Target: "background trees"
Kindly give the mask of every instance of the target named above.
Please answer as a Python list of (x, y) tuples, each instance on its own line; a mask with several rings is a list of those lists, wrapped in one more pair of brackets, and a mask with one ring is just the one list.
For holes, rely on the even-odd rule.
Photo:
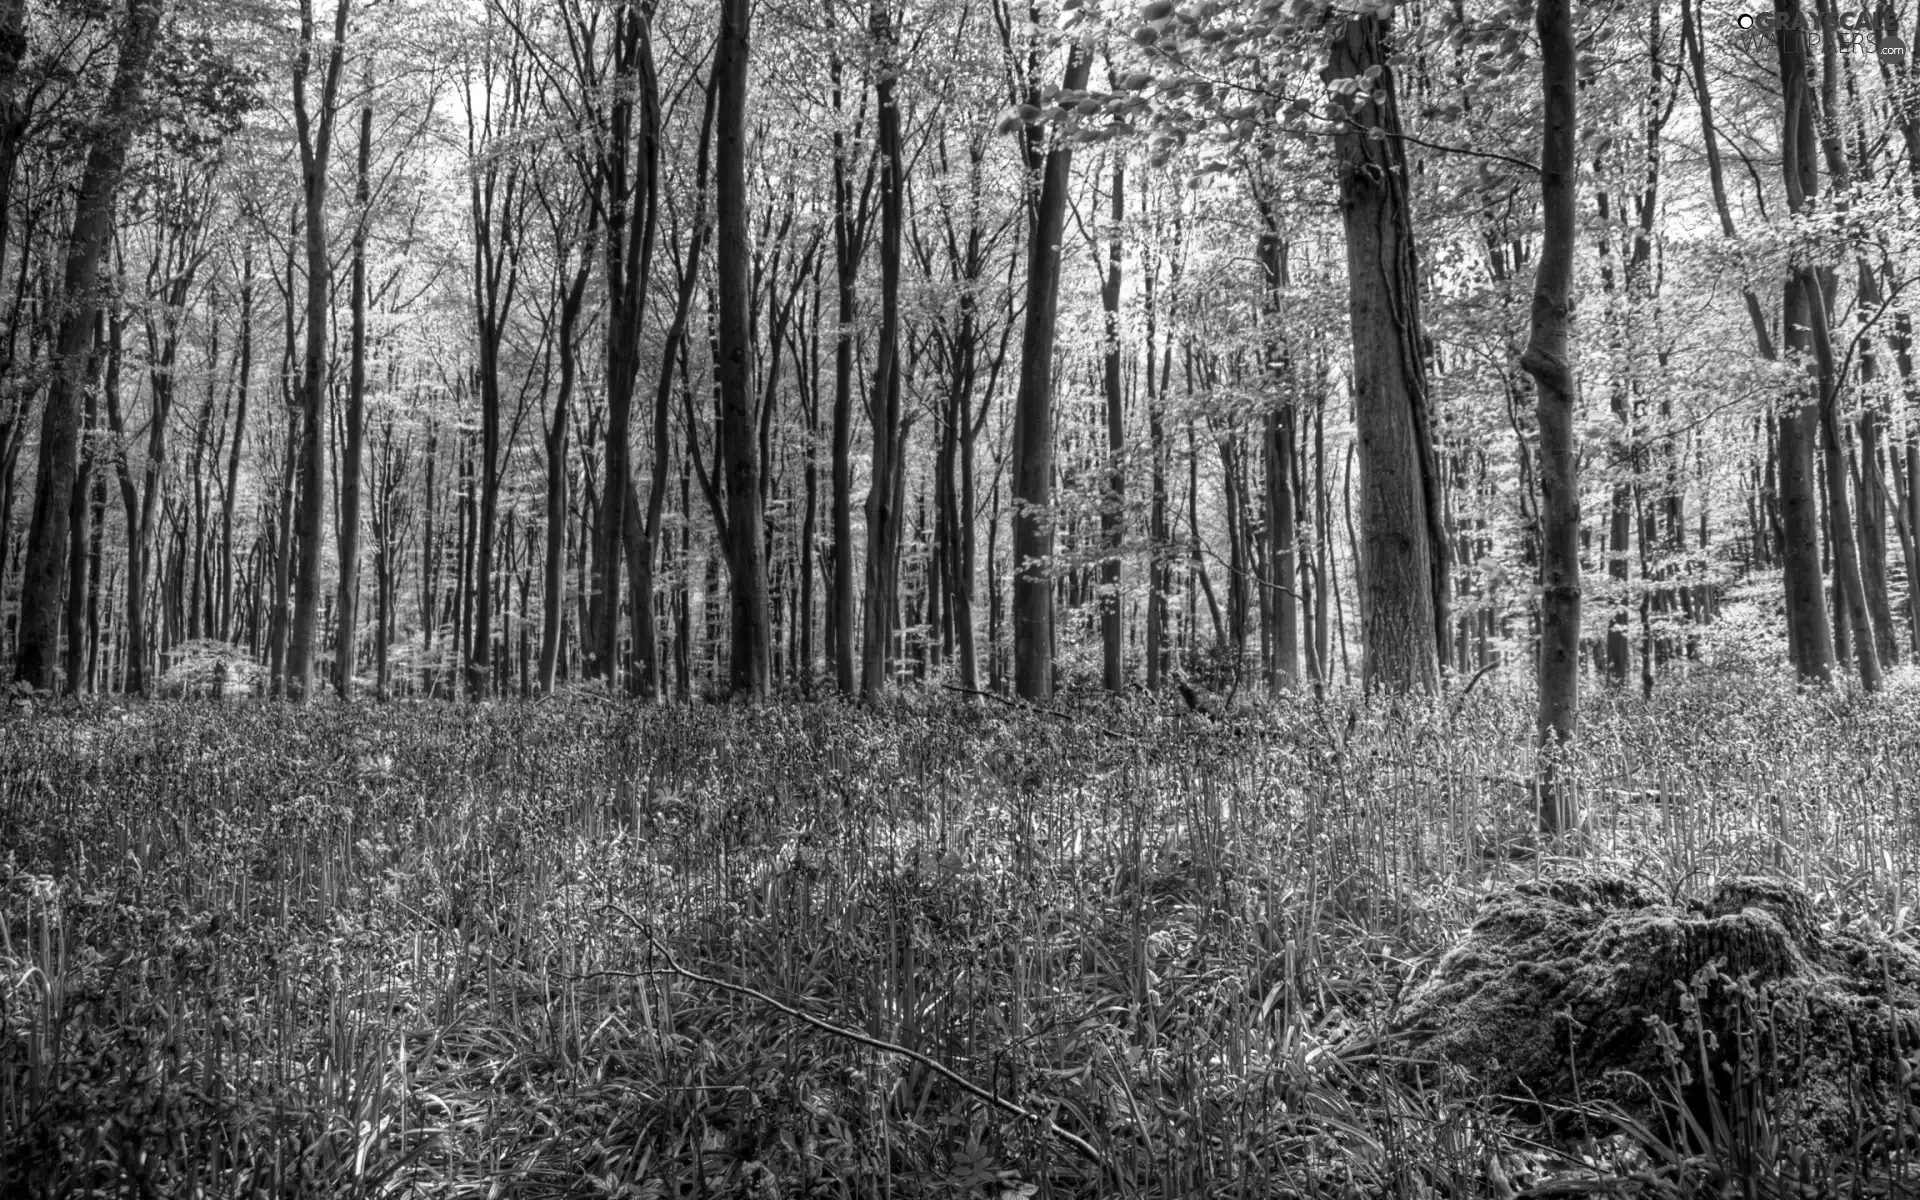
[[(1565, 737), (1579, 673), (1616, 686), (1742, 655), (1824, 681), (1837, 657), (1871, 686), (1913, 645), (1920, 426), (1910, 344), (1916, 189), (1911, 70), (1845, 38), (1741, 30), (1731, 7), (1650, 0), (1611, 22), (1576, 6), (1543, 44), (1527, 11), (1489, 2), (1351, 13), (1308, 5), (885, 0), (822, 7), (469, 3), (431, 14), (397, 1), (281, 14), (128, 1), (105, 11), (40, 2), (0, 7), (0, 597), (5, 657), (21, 683), (96, 692), (243, 688), (481, 697), (595, 684), (654, 698), (835, 688), (876, 698), (911, 682), (1046, 698), (1055, 685), (1250, 690), (1347, 683), (1431, 691), (1479, 671), (1559, 663), (1542, 725)], [(1580, 125), (1561, 124), (1529, 81), (1543, 64), (1582, 94)], [(1532, 326), (1534, 280), (1587, 306)]]

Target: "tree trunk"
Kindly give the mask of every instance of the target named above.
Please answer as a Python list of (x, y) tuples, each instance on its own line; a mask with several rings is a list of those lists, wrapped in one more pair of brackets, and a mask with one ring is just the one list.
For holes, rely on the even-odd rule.
[(360, 517), (362, 496), (361, 475), (365, 428), (367, 305), (366, 244), (370, 200), (369, 171), (372, 128), (371, 83), (368, 79), (366, 96), (361, 106), (355, 180), (356, 221), (351, 244), (350, 333), (348, 400), (342, 461), (339, 465), (339, 519), (336, 678), (337, 694), (342, 701), (352, 700), (358, 615)]
[(718, 380), (724, 450), (724, 486), (728, 518), (727, 558), (730, 577), (730, 686), (736, 696), (756, 702), (768, 697), (770, 670), (759, 458), (750, 381), (752, 330), (748, 313), (749, 297), (745, 162), (750, 0), (721, 0), (719, 43), (713, 69), (716, 94), (716, 177), (718, 320)]
[(1579, 550), (1580, 520), (1574, 377), (1571, 362), (1571, 281), (1576, 231), (1576, 54), (1569, 0), (1542, 0), (1537, 11), (1537, 28), (1542, 48), (1543, 134), (1541, 168), (1544, 229), (1532, 303), (1530, 338), (1520, 363), (1536, 381), (1540, 434), (1542, 627), (1538, 655), (1537, 737), (1543, 757), (1539, 792), (1541, 829), (1554, 835), (1567, 830), (1574, 820), (1570, 790), (1558, 783), (1554, 754), (1574, 739), (1578, 719), (1581, 586)]
[(77, 472), (82, 394), (90, 343), (103, 289), (99, 268), (112, 234), (116, 196), (137, 122), (147, 72), (166, 0), (128, 0), (115, 74), (93, 128), (75, 202), (74, 219), (65, 254), (61, 314), (55, 339), (50, 383), (43, 412), (33, 507), (21, 584), (15, 679), (40, 689), (51, 689), (59, 660), (63, 595), (69, 556), (70, 501)]
[(870, 410), (872, 425), (870, 483), (865, 505), (867, 532), (861, 683), (862, 698), (871, 704), (880, 701), (893, 670), (901, 515), (895, 499), (899, 484), (902, 431), (900, 343), (901, 339), (901, 248), (904, 220), (905, 164), (897, 89), (900, 50), (897, 31), (883, 0), (873, 0), (870, 27), (876, 54), (877, 148), (880, 165), (880, 209), (881, 309)]
[(1391, 21), (1368, 15), (1343, 18), (1332, 40), (1328, 79), (1357, 81), (1350, 108), (1336, 101), (1331, 117), (1342, 124), (1336, 142), (1342, 210), (1345, 222), (1354, 367), (1355, 410), (1361, 474), (1363, 680), (1366, 688), (1437, 693), (1449, 642), (1447, 550), (1430, 427), (1407, 175), (1387, 43)]
[[(1061, 136), (1043, 154), (1038, 129), (1027, 141), (1029, 168), (1040, 173), (1040, 186), (1029, 229), (1029, 260), (1020, 375), (1013, 422), (1012, 467), (1012, 515), (1014, 671), (1016, 692), (1021, 699), (1037, 702), (1049, 701), (1053, 692), (1053, 634), (1052, 561), (1053, 393), (1052, 372), (1057, 319), (1061, 249), (1071, 165), (1071, 143)], [(1091, 51), (1077, 41), (1072, 47), (1061, 87), (1068, 91), (1084, 89), (1090, 73)]]
[(1299, 677), (1299, 607), (1296, 589), (1296, 500), (1293, 485), (1293, 462), (1295, 455), (1296, 413), (1293, 396), (1291, 355), (1281, 328), (1283, 291), (1288, 284), (1287, 247), (1279, 233), (1270, 203), (1261, 203), (1263, 223), (1258, 248), (1264, 287), (1263, 311), (1269, 327), (1264, 337), (1269, 384), (1281, 393), (1270, 400), (1264, 416), (1265, 520), (1271, 547), (1268, 576), (1262, 583), (1271, 600), (1273, 653), (1269, 666), (1268, 686), (1275, 694), (1295, 687)]
[[(577, 329), (595, 251), (592, 242), (596, 225), (590, 217), (583, 246), (570, 283), (560, 297), (560, 320), (557, 338), (560, 372), (551, 420), (545, 435), (546, 471), (542, 630), (538, 672), (538, 691), (543, 696), (553, 695), (566, 599), (564, 575), (567, 543), (568, 493), (568, 441), (571, 401), (578, 369)], [(591, 204), (587, 206), (590, 215), (597, 211)]]
[[(90, 529), (90, 492), (99, 466), (94, 443), (83, 446), (70, 499), (69, 517), (68, 588), (65, 609), (65, 695), (76, 696), (81, 692), (85, 674), (87, 602), (94, 565), (89, 556), (89, 542), (98, 538), (98, 529)], [(91, 352), (88, 356), (84, 430), (92, 431), (98, 420), (98, 382), (105, 341), (103, 320), (96, 311)]]
[(235, 410), (222, 502), (221, 525), (221, 573), (219, 607), (219, 638), (233, 640), (233, 579), (234, 575), (233, 522), (238, 493), (238, 479), (247, 421), (252, 359), (252, 327), (254, 272), (251, 245), (243, 251), (242, 276), (240, 291), (240, 321)]
[(1101, 511), (1102, 550), (1100, 609), (1102, 638), (1103, 686), (1114, 696), (1125, 693), (1121, 599), (1121, 557), (1125, 541), (1124, 402), (1121, 375), (1120, 309), (1123, 278), (1125, 199), (1125, 156), (1117, 153), (1113, 164), (1106, 274), (1102, 289), (1104, 344), (1102, 374), (1109, 462)]
[[(1795, 413), (1782, 420), (1783, 444), (1790, 429), (1797, 443), (1803, 432), (1810, 444), (1793, 448), (1805, 463), (1805, 474), (1787, 464), (1787, 447), (1782, 444), (1782, 508), (1799, 509), (1803, 524), (1788, 523), (1788, 594), (1789, 621), (1800, 616), (1801, 646), (1815, 657), (1801, 664), (1802, 677), (1825, 680), (1831, 658), (1819, 659), (1820, 639), (1808, 639), (1809, 592), (1821, 605), (1817, 521), (1811, 466), (1813, 427), (1817, 419), (1822, 443), (1838, 612), (1844, 613), (1857, 635), (1853, 639), (1863, 683), (1870, 689), (1879, 687), (1880, 671), (1866, 611), (1847, 494), (1847, 477), (1836, 412), (1837, 382), (1824, 283), (1813, 268), (1793, 265), (1788, 282), (1787, 330), (1789, 347), (1811, 350), (1814, 396)], [(1796, 213), (1818, 194), (1813, 93), (1809, 82), (1805, 37), (1777, 36), (1784, 103), (1782, 168), (1789, 206)], [(1776, 0), (1776, 11), (1796, 21), (1800, 18), (1799, 0)], [(1791, 494), (1803, 486), (1805, 497)]]
[(293, 66), (295, 116), (303, 178), (304, 234), (307, 267), (306, 332), (301, 395), (303, 424), (298, 467), (299, 493), (294, 520), (297, 559), (287, 671), (287, 696), (298, 704), (310, 697), (320, 603), (323, 523), (325, 506), (324, 409), (327, 394), (331, 271), (326, 222), (328, 168), (350, 0), (337, 0), (318, 113), (309, 110), (307, 90), (316, 36), (312, 0), (301, 0), (302, 41)]

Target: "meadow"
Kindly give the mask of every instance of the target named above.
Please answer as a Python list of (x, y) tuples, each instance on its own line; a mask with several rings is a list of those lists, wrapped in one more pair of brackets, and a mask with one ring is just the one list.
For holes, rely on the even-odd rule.
[[(905, 699), (884, 714), (840, 703), (639, 708), (588, 696), (535, 704), (290, 707), (266, 702), (18, 705), (0, 723), (0, 1194), (26, 1196), (919, 1197), (1463, 1197), (1766, 1194), (1729, 1167), (1728, 1149), (1597, 1121), (1584, 1139), (1550, 1138), (1525, 1107), (1457, 1072), (1409, 1070), (1392, 1035), (1394, 1012), (1496, 889), (1577, 853), (1679, 894), (1729, 874), (1776, 873), (1804, 885), (1826, 928), (1868, 928), (1911, 945), (1920, 856), (1920, 684), (1906, 679), (1874, 698), (1705, 672), (1648, 700), (1590, 697), (1567, 776), (1578, 781), (1586, 823), (1572, 842), (1532, 844), (1530, 698), (1489, 683), (1428, 710), (1392, 711), (1348, 697), (1191, 712), (1180, 706), (1069, 700), (1046, 712), (962, 699)], [(1846, 1194), (1905, 1195), (1920, 1173), (1894, 1157), (1847, 1177)]]

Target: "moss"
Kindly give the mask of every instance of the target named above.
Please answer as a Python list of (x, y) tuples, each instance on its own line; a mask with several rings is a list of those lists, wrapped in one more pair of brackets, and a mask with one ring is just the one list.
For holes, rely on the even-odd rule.
[(1915, 1068), (1920, 1067), (1920, 954), (1889, 940), (1820, 927), (1808, 897), (1790, 881), (1761, 877), (1728, 878), (1694, 901), (1672, 901), (1612, 867), (1600, 864), (1518, 883), (1486, 900), (1464, 940), (1409, 997), (1398, 1019), (1417, 1060), (1444, 1061), (1464, 1069), (1490, 1093), (1534, 1097), (1543, 1112), (1581, 1100), (1609, 1100), (1645, 1121), (1657, 1121), (1673, 1087), (1701, 1118), (1727, 1114), (1757, 1094), (1773, 1121), (1804, 1140), (1842, 1147), (1864, 1126), (1920, 1100)]

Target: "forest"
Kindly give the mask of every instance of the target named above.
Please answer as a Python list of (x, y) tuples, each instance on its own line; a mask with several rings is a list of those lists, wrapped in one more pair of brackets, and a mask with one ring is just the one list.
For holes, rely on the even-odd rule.
[(1920, 1196), (1920, 390), (1912, 345), (1920, 292), (1920, 7), (1896, 0), (949, 0), (0, 0), (0, 1026), (0, 1196), (1136, 1197)]

